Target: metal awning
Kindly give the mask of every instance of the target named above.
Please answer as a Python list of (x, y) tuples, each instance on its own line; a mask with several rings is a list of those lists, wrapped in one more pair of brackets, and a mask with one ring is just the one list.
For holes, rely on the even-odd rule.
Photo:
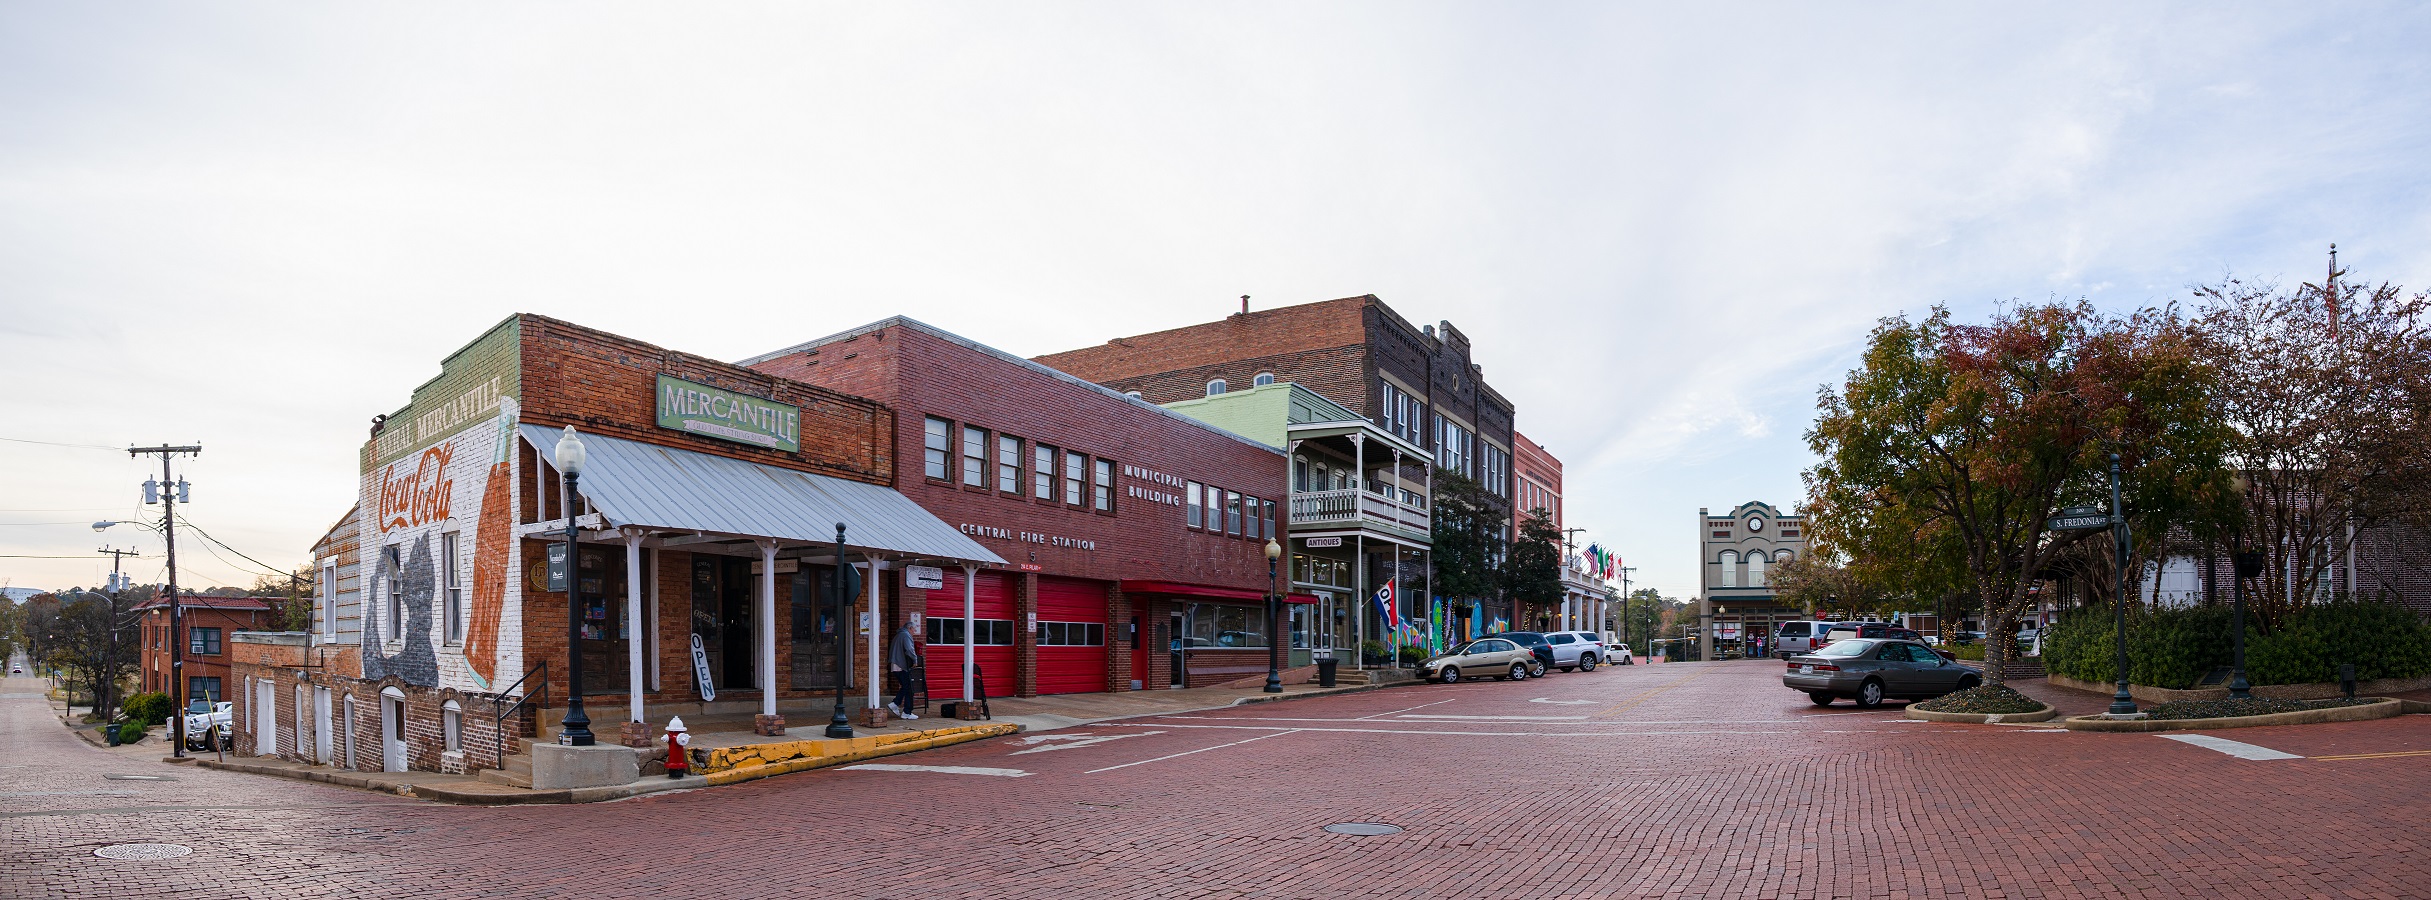
[[(836, 523), (847, 525), (847, 547), (968, 562), (1001, 564), (1005, 561), (892, 488), (597, 434), (581, 434), (586, 460), (579, 482), (581, 495), (611, 524), (813, 544), (834, 542)], [(562, 430), (524, 423), (519, 433), (546, 458), (551, 454)]]

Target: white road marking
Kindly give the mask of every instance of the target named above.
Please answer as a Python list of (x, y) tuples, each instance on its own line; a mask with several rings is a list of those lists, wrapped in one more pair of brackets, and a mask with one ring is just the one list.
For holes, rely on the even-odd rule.
[(2290, 754), (2251, 744), (2200, 734), (2163, 734), (2162, 738), (2212, 750), (2241, 759), (2260, 760), (2304, 759), (2301, 755)]
[(1034, 735), (1023, 738), (1025, 743), (1039, 745), (1028, 749), (1016, 751), (1008, 755), (1020, 755), (1081, 747), (1122, 739), (1163, 733), (1156, 731), (1129, 734), (1096, 735), (1091, 733)]
[[(1298, 731), (1340, 733), (1401, 734), (1455, 736), (1535, 737), (1640, 736), (1756, 735), (1782, 736), (1784, 732), (1773, 730), (1722, 729), (1659, 731), (1593, 731), (1571, 732), (1497, 731), (1449, 731), (1379, 728), (1338, 728), (1291, 726), (1229, 725), (1200, 725), (1164, 723), (1168, 728), (1189, 728), (1275, 731), (1279, 733)], [(1828, 729), (1796, 734), (1865, 734), (1878, 733), (1875, 729)], [(1124, 727), (1125, 722), (1103, 723), (1115, 727)]]
[(1535, 722), (1573, 722), (1587, 720), (1588, 716), (1495, 716), (1431, 714), (1396, 715), (1396, 719), (1421, 720), (1496, 721)]
[(1083, 774), (1092, 774), (1181, 757), (1207, 751), (1226, 748), (1269, 738), (1293, 733), (1299, 729), (1287, 729), (1260, 736), (1199, 749), (1181, 752), (1139, 761), (1090, 770)]
[(1378, 718), (1385, 716), (1408, 712), (1443, 703), (1452, 702), (1449, 698), (1402, 709), (1360, 717), (1348, 721), (1354, 721)]
[(1598, 702), (1594, 700), (1578, 699), (1533, 698), (1529, 702), (1535, 703), (1565, 705), (1575, 705), (1590, 704)]
[(916, 765), (906, 764), (855, 764), (842, 767), (842, 769), (899, 772), (929, 772), (951, 774), (1006, 777), (1026, 777), (1033, 774), (1023, 770), (1008, 768)]

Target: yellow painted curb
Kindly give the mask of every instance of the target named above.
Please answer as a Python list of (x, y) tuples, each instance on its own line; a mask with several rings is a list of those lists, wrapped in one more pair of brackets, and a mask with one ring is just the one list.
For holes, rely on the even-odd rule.
[(842, 740), (789, 742), (783, 745), (762, 745), (788, 747), (804, 744), (842, 744), (831, 752), (814, 754), (711, 772), (705, 776), (711, 786), (722, 785), (961, 743), (982, 738), (1015, 733), (1020, 727), (1011, 723), (996, 723), (924, 733), (892, 735)]

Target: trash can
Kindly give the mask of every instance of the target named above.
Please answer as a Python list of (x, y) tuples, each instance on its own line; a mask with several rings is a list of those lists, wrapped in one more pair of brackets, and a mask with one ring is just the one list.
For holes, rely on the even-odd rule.
[(1315, 660), (1317, 671), (1318, 686), (1326, 688), (1337, 687), (1337, 678), (1338, 664), (1331, 652), (1321, 652)]

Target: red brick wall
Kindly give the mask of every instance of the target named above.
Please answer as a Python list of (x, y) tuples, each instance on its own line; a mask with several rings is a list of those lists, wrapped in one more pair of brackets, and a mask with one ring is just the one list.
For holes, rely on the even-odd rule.
[[(220, 628), (222, 653), (215, 655), (185, 654), (183, 671), (186, 677), (220, 677), (223, 691), (234, 692), (230, 666), (234, 634), (243, 631), (271, 631), (277, 628), (270, 611), (220, 609), (194, 605), (211, 602), (213, 598), (188, 598), (180, 615), (184, 628)], [(170, 613), (165, 606), (145, 609), (140, 636), (139, 682), (143, 691), (169, 693), (174, 698), (172, 671)]]
[(1562, 491), (1562, 463), (1541, 445), (1522, 434), (1514, 433), (1514, 521), (1523, 521), (1529, 511), (1527, 504), (1518, 502), (1522, 499), (1519, 484), (1522, 480), (1531, 481), (1554, 495), (1553, 500), (1545, 504), (1556, 528), (1562, 527), (1563, 511), (1559, 496)]
[(1239, 360), (1272, 358), (1305, 351), (1362, 345), (1366, 340), (1363, 310), (1375, 297), (1360, 296), (1230, 315), (1214, 322), (1112, 340), (1103, 345), (1036, 357), (1037, 362), (1091, 381), (1103, 383), (1152, 374), (1228, 364)]
[[(757, 364), (762, 371), (826, 386), (844, 385), (895, 408), (896, 488), (947, 523), (958, 527), (1016, 566), (1033, 565), (1046, 574), (1098, 580), (1150, 579), (1264, 590), (1263, 542), (1188, 530), (1184, 508), (1129, 496), (1132, 486), (1178, 495), (1178, 488), (1125, 474), (1128, 464), (1282, 503), (1287, 497), (1287, 459), (1281, 454), (1178, 416), (1166, 414), (959, 344), (913, 325), (899, 324), (818, 348), (818, 356), (796, 352)], [(924, 418), (932, 415), (988, 429), (991, 438), (1008, 433), (1024, 439), (1022, 497), (996, 492), (992, 456), (987, 483), (975, 489), (924, 477)], [(1115, 461), (1116, 510), (1112, 515), (1029, 498), (1029, 463), (1032, 441)], [(1095, 549), (1059, 544), (1055, 539), (1090, 543)]]
[[(571, 424), (582, 430), (873, 483), (885, 484), (891, 475), (893, 446), (886, 438), (893, 428), (892, 413), (881, 403), (540, 316), (526, 314), (522, 330), (522, 420), (552, 426)], [(697, 436), (656, 426), (655, 378), (660, 373), (801, 408), (801, 451), (797, 454)]]

